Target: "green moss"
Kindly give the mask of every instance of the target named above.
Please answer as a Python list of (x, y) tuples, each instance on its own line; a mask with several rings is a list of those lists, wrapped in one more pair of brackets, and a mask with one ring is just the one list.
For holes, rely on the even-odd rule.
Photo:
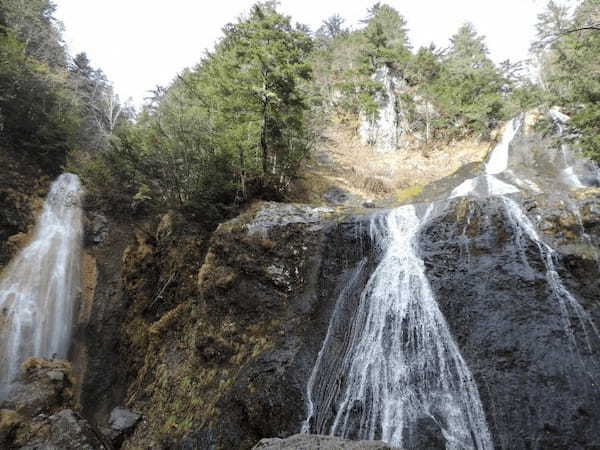
[(423, 185), (414, 185), (407, 188), (401, 190), (396, 193), (396, 200), (401, 204), (408, 204), (413, 199), (423, 192)]

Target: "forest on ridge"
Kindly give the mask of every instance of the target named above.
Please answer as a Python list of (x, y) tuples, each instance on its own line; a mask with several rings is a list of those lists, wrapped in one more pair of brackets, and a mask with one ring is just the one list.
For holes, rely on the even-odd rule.
[(65, 167), (82, 175), (92, 201), (111, 209), (135, 214), (174, 209), (221, 218), (253, 198), (284, 199), (300, 168), (318, 144), (325, 126), (335, 125), (357, 130), (360, 115), (377, 116), (377, 96), (382, 94), (382, 85), (373, 75), (384, 66), (404, 80), (398, 107), (405, 111), (406, 127), (417, 137), (414, 151), (469, 136), (487, 140), (492, 130), (519, 111), (540, 107), (560, 106), (571, 118), (569, 135), (576, 149), (593, 158), (600, 159), (600, 29), (600, 3), (596, 0), (583, 0), (572, 12), (551, 1), (538, 19), (538, 40), (531, 44), (540, 75), (534, 81), (523, 62), (506, 61), (498, 66), (490, 59), (483, 32), (467, 22), (456, 31), (448, 48), (413, 48), (407, 36), (408, 24), (400, 11), (380, 2), (368, 10), (359, 29), (346, 28), (342, 14), (327, 18), (318, 30), (311, 30), (279, 12), (275, 1), (256, 3), (244, 16), (224, 26), (222, 37), (212, 50), (198, 49), (199, 63), (178, 75), (170, 86), (157, 88), (139, 113), (121, 102), (101, 69), (94, 67), (85, 54), (69, 55), (62, 38), (62, 26), (55, 18), (55, 5), (49, 0), (5, 0), (0, 7), (0, 149), (29, 158), (57, 171)]

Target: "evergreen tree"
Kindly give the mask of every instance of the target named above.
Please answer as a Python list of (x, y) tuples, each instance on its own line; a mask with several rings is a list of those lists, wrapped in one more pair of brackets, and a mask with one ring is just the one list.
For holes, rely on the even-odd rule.
[(26, 155), (31, 162), (43, 164), (50, 170), (57, 170), (64, 162), (67, 150), (72, 147), (79, 117), (73, 107), (74, 96), (64, 70), (65, 54), (60, 35), (60, 30), (52, 15), (54, 10), (53, 4), (46, 0), (27, 1), (8, 0), (0, 5), (0, 16), (4, 25), (0, 30), (0, 150), (17, 155)]
[(377, 3), (368, 10), (368, 18), (364, 21), (366, 24), (364, 31), (367, 43), (366, 49), (367, 69), (371, 73), (383, 64), (396, 65), (396, 66), (403, 65), (410, 56), (410, 45), (408, 39), (407, 23), (404, 17), (398, 13), (398, 11), (388, 5)]
[(438, 125), (454, 134), (461, 134), (474, 132), (485, 135), (504, 117), (504, 104), (503, 89), (505, 82), (500, 72), (489, 58), (483, 36), (478, 35), (472, 24), (464, 24), (451, 39), (451, 45), (443, 60), (442, 68), (432, 83), (431, 90), (434, 94), (439, 108), (442, 113), (442, 123)]
[(576, 142), (582, 151), (600, 161), (600, 57), (600, 0), (585, 0), (576, 7), (573, 15), (569, 16), (567, 10), (558, 6), (553, 2), (549, 2), (546, 11), (539, 16), (538, 29), (538, 39), (533, 48), (541, 54), (543, 83), (549, 93), (548, 103), (563, 106), (572, 117), (570, 123), (576, 132)]
[[(178, 208), (200, 208), (209, 216), (219, 215), (221, 210), (253, 196), (279, 194), (284, 191), (311, 147), (312, 138), (308, 123), (308, 108), (307, 83), (312, 75), (307, 59), (312, 47), (312, 40), (303, 27), (292, 26), (289, 18), (277, 12), (273, 2), (256, 4), (246, 17), (224, 27), (224, 36), (211, 53), (206, 54), (196, 67), (181, 74), (169, 88), (158, 88), (152, 100), (139, 117), (135, 125), (122, 127), (108, 152), (101, 152), (84, 171), (96, 194), (134, 199), (136, 205)], [(114, 192), (114, 186), (119, 186), (119, 192)]]
[[(244, 152), (250, 156), (259, 147), (262, 176), (267, 177), (271, 174), (278, 176), (296, 168), (298, 162), (306, 153), (304, 122), (307, 105), (300, 85), (311, 78), (311, 69), (306, 59), (312, 48), (312, 41), (306, 33), (293, 28), (288, 17), (279, 14), (271, 3), (263, 3), (254, 6), (248, 19), (227, 27), (224, 40), (215, 53), (215, 62), (212, 66), (219, 84), (217, 94), (224, 100), (223, 111), (233, 123), (241, 111), (246, 119), (240, 122), (247, 128), (245, 132), (253, 136)], [(240, 135), (236, 125), (233, 131), (234, 135)], [(248, 129), (247, 122), (253, 125)]]

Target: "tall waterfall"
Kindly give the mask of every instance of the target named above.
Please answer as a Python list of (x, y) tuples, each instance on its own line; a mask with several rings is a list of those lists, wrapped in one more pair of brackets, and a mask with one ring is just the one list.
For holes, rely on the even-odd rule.
[(80, 263), (82, 243), (82, 221), (81, 200), (82, 190), (79, 178), (75, 175), (64, 173), (53, 183), (36, 226), (32, 242), (19, 253), (5, 270), (0, 281), (0, 399), (9, 393), (11, 384), (18, 373), (20, 364), (29, 356), (37, 356), (45, 358), (66, 358), (69, 348), (73, 318), (74, 303), (80, 287)]
[[(417, 423), (426, 418), (433, 420), (442, 431), (448, 449), (488, 449), (493, 447), (475, 382), (452, 336), (434, 297), (425, 273), (424, 263), (419, 256), (418, 234), (432, 208), (420, 220), (415, 206), (409, 205), (373, 217), (370, 226), (372, 239), (384, 256), (361, 292), (357, 310), (353, 317), (345, 350), (339, 360), (332, 362), (329, 354), (334, 346), (330, 329), (313, 371), (307, 390), (309, 414), (302, 431), (362, 439), (381, 439), (393, 445), (403, 446), (409, 441)], [(338, 300), (337, 310), (358, 277), (356, 273)], [(362, 263), (356, 271), (365, 270)]]
[[(303, 432), (335, 435), (352, 439), (380, 439), (398, 447), (411, 448), (419, 438), (415, 433), (430, 432), (429, 423), (441, 431), (447, 449), (488, 449), (494, 447), (476, 385), (433, 295), (418, 245), (420, 233), (437, 207), (443, 208), (445, 202), (429, 205), (426, 213), (417, 213), (425, 205), (409, 205), (371, 217), (370, 232), (379, 260), (375, 269), (363, 260), (349, 277), (337, 301), (327, 333), (307, 386), (307, 417), (302, 428)], [(559, 276), (559, 254), (541, 238), (534, 225), (513, 195), (524, 189), (537, 193), (542, 192), (524, 170), (519, 178), (509, 167), (511, 149), (525, 126), (525, 115), (520, 115), (507, 123), (499, 142), (490, 154), (481, 174), (462, 183), (449, 194), (446, 203), (457, 197), (499, 197), (517, 249), (527, 258), (527, 246), (533, 243), (545, 268), (549, 306), (553, 305), (562, 320), (566, 339), (575, 353), (580, 351), (579, 335), (591, 352), (590, 340), (600, 338), (600, 334), (592, 319)], [(558, 167), (563, 170), (570, 162), (566, 148), (560, 147), (562, 158)], [(574, 188), (581, 185), (569, 178), (564, 184)], [(566, 120), (554, 113), (553, 120)]]

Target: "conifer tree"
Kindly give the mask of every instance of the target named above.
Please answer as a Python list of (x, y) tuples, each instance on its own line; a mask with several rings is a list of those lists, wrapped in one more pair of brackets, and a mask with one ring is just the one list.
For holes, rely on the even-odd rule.
[(532, 48), (541, 55), (542, 65), (541, 70), (543, 83), (549, 94), (548, 104), (563, 106), (572, 117), (570, 123), (574, 129), (578, 147), (586, 154), (600, 161), (600, 57), (600, 0), (585, 0), (576, 7), (573, 15), (569, 17), (568, 10), (551, 1), (544, 12), (539, 16), (538, 27), (538, 39)]
[(503, 108), (504, 102), (502, 89), (505, 82), (500, 72), (488, 56), (488, 50), (485, 44), (483, 36), (478, 35), (472, 24), (467, 23), (459, 28), (457, 32), (451, 39), (451, 46), (442, 61), (443, 65), (432, 85), (432, 89), (442, 113), (443, 122), (440, 126), (459, 134), (473, 132), (485, 135), (503, 118)]

